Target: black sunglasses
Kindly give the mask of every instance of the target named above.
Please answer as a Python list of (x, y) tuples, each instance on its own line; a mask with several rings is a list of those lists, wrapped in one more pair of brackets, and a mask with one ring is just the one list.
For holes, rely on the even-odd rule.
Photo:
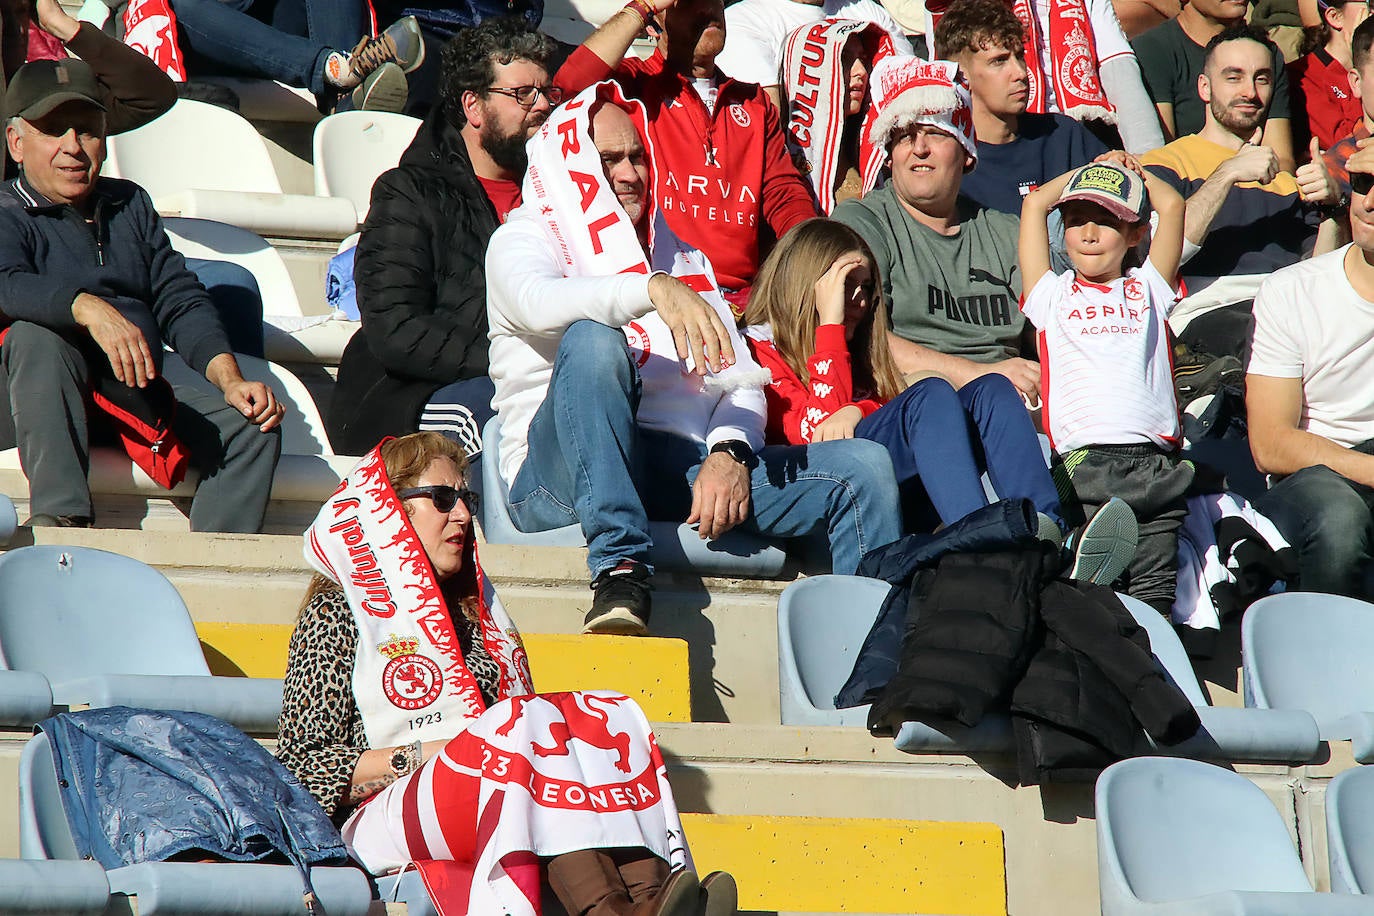
[(1367, 195), (1374, 187), (1374, 174), (1359, 172), (1352, 172), (1350, 175), (1350, 182), (1352, 193), (1361, 196)]
[(445, 485), (431, 485), (404, 489), (397, 493), (398, 499), (407, 499), (420, 497), (429, 498), (440, 513), (450, 513), (461, 498), (470, 513), (474, 515), (478, 512), (480, 504), (480, 495), (474, 491), (466, 488), (460, 489)]

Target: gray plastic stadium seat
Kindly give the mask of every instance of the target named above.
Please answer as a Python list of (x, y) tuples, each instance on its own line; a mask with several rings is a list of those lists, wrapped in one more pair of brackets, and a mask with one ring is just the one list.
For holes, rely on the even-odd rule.
[[(294, 866), (245, 863), (154, 862), (121, 867), (105, 872), (110, 892), (137, 897), (139, 914), (180, 916), (299, 916), (303, 912), (301, 876)], [(24, 859), (80, 860), (62, 805), (48, 736), (40, 733), (28, 741), (20, 757), (20, 850)], [(366, 916), (371, 900), (371, 891), (364, 873), (353, 867), (316, 867), (311, 869), (312, 884), (326, 912), (340, 916)]]
[(0, 726), (30, 726), (50, 715), (53, 706), (52, 691), (46, 677), (36, 672), (0, 670)]
[(105, 871), (97, 863), (85, 861), (43, 861), (23, 859), (0, 859), (0, 914), (35, 916), (102, 916), (109, 902), (110, 890)]
[(1143, 757), (1120, 762), (1103, 771), (1095, 790), (1101, 911), (1104, 916), (1143, 916), (1147, 914), (1193, 914), (1197, 916), (1293, 916), (1370, 913), (1374, 906), (1358, 897), (1314, 892), (1283, 820), (1264, 792), (1240, 775), (1210, 764), (1171, 758)]
[(1374, 767), (1356, 767), (1338, 774), (1327, 786), (1325, 800), (1329, 870), (1332, 890), (1337, 893), (1374, 895)]
[(1362, 763), (1374, 762), (1374, 605), (1356, 599), (1333, 595), (1295, 592), (1268, 596), (1254, 603), (1245, 613), (1242, 625), (1243, 680), (1246, 705), (1262, 709), (1305, 710), (1315, 718), (1323, 740), (1351, 740), (1355, 759)]
[(136, 560), (92, 548), (38, 545), (9, 551), (0, 557), (0, 669), (41, 673), (52, 686), (52, 702), (61, 705), (85, 704), (96, 707), (118, 705), (196, 711), (218, 716), (249, 732), (274, 732), (281, 707), (281, 680), (210, 676), (191, 617), (175, 588), (160, 572)]
[(1296, 763), (1308, 761), (1316, 755), (1320, 742), (1317, 724), (1311, 716), (1298, 710), (1266, 710), (1211, 706), (1201, 688), (1186, 651), (1173, 627), (1154, 609), (1129, 596), (1118, 595), (1123, 604), (1148, 634), (1156, 661), (1170, 679), (1194, 705), (1202, 722), (1202, 728), (1191, 738), (1172, 747), (1142, 746), (1141, 752), (1223, 761), (1282, 761)]
[[(649, 561), (662, 568), (713, 576), (753, 578), (772, 578), (782, 575), (787, 555), (779, 546), (755, 535), (735, 530), (707, 543), (689, 525), (666, 522), (650, 522), (650, 532), (653, 542)], [(492, 417), (483, 431), (482, 479), (483, 483), (482, 528), (488, 543), (583, 547), (586, 543), (579, 524), (538, 532), (523, 532), (516, 527), (509, 514), (508, 489), (499, 471), (499, 452), (500, 428), (499, 417)]]
[[(814, 576), (788, 585), (779, 602), (779, 665), (781, 722), (786, 725), (867, 725), (868, 706), (836, 711), (832, 699), (846, 680), (890, 587), (884, 582), (852, 576)], [(1210, 707), (1184, 649), (1172, 627), (1152, 608), (1123, 594), (1122, 602), (1148, 633), (1157, 663), (1198, 710), (1203, 726), (1196, 736), (1171, 748), (1157, 748), (1142, 736), (1140, 753), (1160, 753), (1217, 760), (1302, 762), (1313, 758), (1320, 742), (1315, 721), (1300, 711), (1252, 710)], [(1013, 738), (1009, 717), (994, 714), (972, 729), (955, 726), (936, 728), (921, 722), (905, 722), (894, 739), (897, 749), (913, 753), (1011, 751)]]
[(834, 706), (835, 695), (848, 678), (863, 643), (891, 586), (884, 581), (856, 576), (826, 575), (797, 580), (785, 588), (778, 603), (779, 670), (781, 721), (782, 725), (841, 725), (866, 726), (869, 706), (837, 710)]

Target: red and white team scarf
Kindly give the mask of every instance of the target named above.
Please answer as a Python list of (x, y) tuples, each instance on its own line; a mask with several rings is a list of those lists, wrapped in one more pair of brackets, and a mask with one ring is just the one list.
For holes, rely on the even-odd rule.
[(130, 0), (124, 12), (124, 43), (148, 57), (175, 82), (186, 82), (187, 74), (183, 56), (179, 47), (177, 36), (177, 20), (168, 0)]
[[(842, 72), (841, 62), (845, 46), (856, 35), (876, 50), (870, 64), (870, 70), (882, 60), (895, 55), (892, 40), (885, 30), (872, 23), (843, 19), (828, 19), (799, 27), (788, 35), (784, 47), (781, 78), (788, 102), (788, 145), (799, 168), (809, 181), (822, 213), (829, 214), (835, 206), (834, 185), (846, 118), (848, 95), (848, 75)], [(859, 135), (858, 168), (865, 194), (877, 185), (885, 159), (883, 147), (872, 143), (869, 130), (877, 108), (870, 104), (865, 111)]]
[(1025, 59), (1028, 81), (1027, 112), (1046, 113), (1047, 101), (1041, 51), (1047, 38), (1041, 31), (1034, 3), (1050, 3), (1048, 40), (1056, 100), (1061, 112), (1077, 120), (1099, 120), (1115, 124), (1115, 112), (1100, 84), (1093, 29), (1085, 0), (1011, 0), (1012, 9), (1022, 24), (1025, 35)]
[(341, 831), (350, 851), (372, 871), (416, 862), (441, 916), (495, 914), (538, 916), (540, 910), (539, 860), (586, 848), (645, 848), (675, 867), (692, 865), (661, 753), (646, 719), (632, 699), (607, 691), (581, 691), (511, 698), (498, 703), (459, 734), (417, 772), (387, 787), (348, 818)]
[[(305, 559), (314, 568), (342, 586), (358, 627), (358, 641), (352, 686), (370, 748), (378, 748), (452, 737), (461, 723), (479, 717), (487, 708), (476, 680), (467, 667), (445, 601), (424, 549), (388, 478), (378, 447), (363, 457), (326, 502), (305, 536)], [(474, 540), (469, 536), (465, 561), (478, 584), (480, 637), (500, 669), (497, 697), (522, 696), (534, 692), (527, 660), (516, 629), (478, 563)]]
[[(682, 242), (671, 230), (657, 204), (653, 148), (643, 103), (625, 97), (617, 83), (608, 81), (587, 88), (555, 110), (527, 146), (528, 164), (522, 194), (523, 205), (510, 213), (507, 220), (530, 219), (541, 225), (552, 249), (559, 253), (566, 277), (589, 277), (663, 271), (683, 281), (715, 309), (735, 338), (737, 364), (701, 379), (690, 373), (655, 365), (645, 368), (651, 354), (676, 356), (671, 332), (654, 311), (627, 325), (625, 331), (645, 379), (645, 394), (639, 410), (641, 421), (656, 414), (650, 398), (668, 395), (648, 377), (662, 367), (662, 375), (719, 395), (738, 388), (759, 388), (769, 377), (753, 363), (735, 331), (735, 318), (718, 286), (711, 263), (702, 252)], [(634, 225), (605, 178), (599, 154), (592, 141), (591, 119), (600, 104), (616, 104), (628, 113), (639, 132), (649, 169), (646, 204), (650, 226), (647, 258)]]
[[(710, 266), (701, 253), (682, 244), (668, 228), (657, 206), (653, 149), (644, 106), (639, 100), (626, 99), (617, 83), (606, 81), (585, 89), (558, 107), (527, 145), (528, 164), (522, 192), (522, 206), (511, 212), (507, 220), (532, 219), (541, 225), (553, 249), (560, 255), (566, 277), (589, 277), (665, 270), (695, 286), (712, 283)], [(638, 130), (648, 167), (649, 247), (653, 257), (652, 269), (632, 222), (605, 179), (599, 154), (591, 140), (591, 119), (601, 104), (614, 104), (626, 111)], [(693, 270), (700, 279), (690, 282)]]

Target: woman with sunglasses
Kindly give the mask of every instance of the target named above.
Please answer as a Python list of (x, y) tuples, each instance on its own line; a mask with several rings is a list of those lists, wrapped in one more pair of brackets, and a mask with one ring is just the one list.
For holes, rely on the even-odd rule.
[[(472, 520), (476, 499), (465, 484), (466, 458), (460, 447), (439, 433), (423, 432), (384, 441), (359, 462), (306, 533), (306, 558), (316, 569), (291, 640), (279, 732), (279, 757), (339, 824), (350, 854), (374, 875), (391, 873), (410, 864), (447, 875), (448, 880), (424, 880), (441, 912), (537, 914), (542, 882), (546, 880), (571, 916), (693, 916), (734, 914), (737, 895), (732, 877), (719, 872), (697, 881), (655, 739), (633, 699), (603, 691), (535, 695), (519, 636), (478, 563)], [(457, 881), (433, 860), (459, 862), (471, 882)]]

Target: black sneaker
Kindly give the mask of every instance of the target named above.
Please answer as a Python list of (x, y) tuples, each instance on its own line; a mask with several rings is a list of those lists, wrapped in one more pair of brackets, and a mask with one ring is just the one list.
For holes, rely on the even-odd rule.
[(23, 526), (30, 527), (92, 528), (94, 524), (92, 519), (86, 516), (68, 515), (56, 516), (45, 514), (38, 514), (30, 517), (23, 522)]
[(1134, 557), (1138, 541), (1138, 522), (1128, 504), (1116, 497), (1111, 497), (1085, 525), (1071, 533), (1065, 547), (1072, 555), (1072, 561), (1065, 575), (1071, 579), (1109, 585), (1125, 571)]
[(627, 559), (621, 561), (617, 566), (600, 574), (591, 585), (594, 595), (593, 605), (584, 619), (583, 634), (638, 636), (646, 635), (651, 606), (650, 572), (644, 564)]

